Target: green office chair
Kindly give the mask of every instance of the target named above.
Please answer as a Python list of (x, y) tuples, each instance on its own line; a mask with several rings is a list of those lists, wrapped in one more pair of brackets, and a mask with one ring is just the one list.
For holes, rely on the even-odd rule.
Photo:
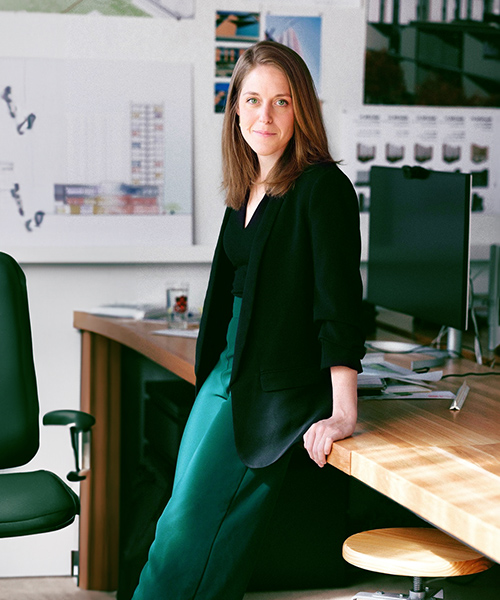
[[(0, 469), (10, 469), (24, 465), (33, 458), (39, 447), (39, 409), (36, 380), (32, 350), (31, 332), (25, 274), (11, 256), (0, 252)], [(0, 472), (0, 537), (11, 537), (48, 532), (60, 529), (72, 523), (79, 512), (79, 498), (68, 485), (53, 473), (45, 470), (28, 472)], [(63, 410), (47, 413), (42, 422), (47, 425), (69, 425), (76, 466), (68, 475), (68, 480), (77, 481), (85, 478), (85, 469), (80, 468), (80, 449), (88, 444), (91, 428), (95, 421), (91, 415), (73, 410)]]

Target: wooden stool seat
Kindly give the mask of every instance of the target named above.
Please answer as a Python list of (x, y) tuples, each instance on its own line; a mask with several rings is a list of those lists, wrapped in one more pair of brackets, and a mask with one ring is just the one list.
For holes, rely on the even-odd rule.
[(443, 577), (475, 574), (486, 570), (494, 564), (482, 555), (442, 532), (431, 528), (391, 528), (368, 531), (354, 534), (345, 541), (343, 547), (343, 556), (346, 561), (363, 569), (380, 573), (416, 577)]

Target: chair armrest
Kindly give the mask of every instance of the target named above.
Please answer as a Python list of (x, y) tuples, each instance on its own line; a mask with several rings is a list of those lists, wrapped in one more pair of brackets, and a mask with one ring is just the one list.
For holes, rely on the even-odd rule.
[[(75, 461), (75, 471), (70, 471), (67, 475), (67, 480), (75, 482), (84, 480), (90, 468), (90, 444), (91, 428), (95, 423), (95, 419), (91, 414), (76, 410), (57, 410), (44, 414), (43, 421), (43, 425), (61, 425), (70, 426), (70, 434), (72, 447)], [(80, 456), (83, 456), (83, 463), (80, 468)]]
[(95, 419), (91, 414), (76, 410), (56, 410), (45, 414), (43, 418), (43, 425), (71, 425), (80, 431), (89, 431), (95, 423)]

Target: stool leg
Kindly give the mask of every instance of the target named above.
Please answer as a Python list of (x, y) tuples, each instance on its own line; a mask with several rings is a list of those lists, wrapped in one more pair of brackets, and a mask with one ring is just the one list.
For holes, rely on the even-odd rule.
[(439, 600), (444, 599), (444, 590), (432, 590), (427, 587), (423, 587), (423, 581), (421, 577), (413, 577), (413, 589), (409, 591), (408, 600)]
[(354, 595), (351, 600), (444, 600), (444, 592), (442, 589), (436, 592), (435, 590), (431, 590), (427, 587), (422, 588), (422, 578), (413, 578), (413, 585), (414, 589), (409, 591), (409, 594), (397, 593), (386, 593), (381, 591), (375, 592), (359, 592)]
[(409, 597), (408, 595), (409, 600), (425, 600), (427, 596), (425, 589), (422, 589), (422, 578), (415, 576), (413, 579), (413, 589), (409, 591)]

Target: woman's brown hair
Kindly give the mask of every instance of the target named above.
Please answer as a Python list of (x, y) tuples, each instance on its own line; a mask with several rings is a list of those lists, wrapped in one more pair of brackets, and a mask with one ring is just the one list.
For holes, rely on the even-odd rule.
[(294, 134), (282, 155), (266, 178), (266, 192), (274, 196), (281, 196), (289, 190), (295, 180), (308, 165), (320, 162), (334, 162), (328, 150), (328, 143), (319, 102), (311, 75), (303, 59), (295, 52), (286, 46), (270, 41), (262, 41), (249, 48), (239, 59), (234, 70), (228, 92), (222, 135), (223, 187), (226, 193), (226, 205), (239, 210), (243, 205), (248, 191), (259, 175), (259, 166), (257, 156), (245, 141), (240, 131), (237, 110), (240, 92), (244, 80), (251, 70), (259, 65), (273, 66), (281, 71), (287, 78), (291, 93), (295, 124)]

